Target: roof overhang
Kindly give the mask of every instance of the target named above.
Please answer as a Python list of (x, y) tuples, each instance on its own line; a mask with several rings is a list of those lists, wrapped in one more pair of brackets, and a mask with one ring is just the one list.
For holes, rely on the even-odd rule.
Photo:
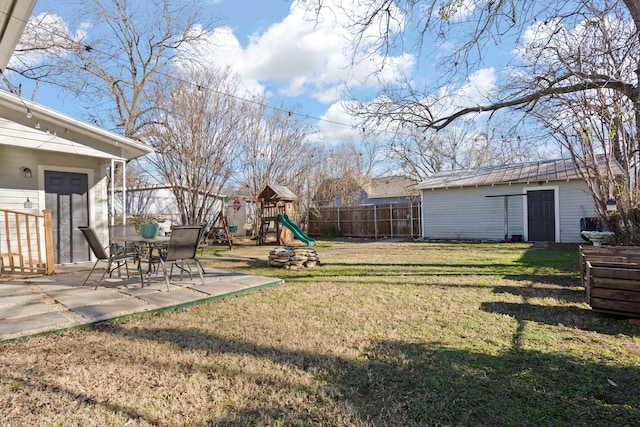
[(24, 30), (26, 24), (32, 12), (37, 0), (0, 0), (0, 71), (4, 71)]
[(154, 151), (151, 147), (123, 136), (73, 118), (51, 109), (19, 97), (6, 91), (0, 90), (0, 144), (18, 146), (26, 148), (84, 155), (100, 158), (122, 160), (131, 160)]
[[(0, 90), (0, 144), (34, 149), (76, 154), (106, 159), (129, 160), (154, 152), (150, 147), (125, 137), (81, 121), (8, 92)], [(37, 0), (0, 0), (0, 72), (4, 72), (35, 6)]]

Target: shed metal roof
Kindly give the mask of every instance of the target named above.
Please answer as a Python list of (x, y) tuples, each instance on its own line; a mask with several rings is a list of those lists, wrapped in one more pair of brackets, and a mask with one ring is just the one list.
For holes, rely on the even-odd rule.
[[(436, 173), (416, 186), (417, 190), (432, 189), (474, 187), (501, 184), (525, 184), (543, 182), (579, 180), (583, 179), (572, 159), (559, 159), (507, 165), (486, 167), (457, 171), (445, 171)], [(611, 166), (616, 174), (623, 174), (622, 169), (617, 162)], [(604, 158), (597, 159), (599, 163), (604, 162)]]

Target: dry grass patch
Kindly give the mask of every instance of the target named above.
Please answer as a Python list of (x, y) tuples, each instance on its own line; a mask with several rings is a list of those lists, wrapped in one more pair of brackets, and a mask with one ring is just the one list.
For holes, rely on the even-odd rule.
[(577, 246), (552, 245), (542, 250), (527, 244), (467, 244), (387, 243), (378, 247), (353, 242), (320, 242), (317, 249), (324, 266), (292, 272), (267, 267), (268, 246), (212, 248), (207, 256), (216, 268), (285, 278), (286, 284), (188, 309), (103, 324), (96, 327), (6, 343), (1, 347), (0, 425), (298, 425), (639, 425), (640, 417), (638, 406), (640, 367), (638, 328), (623, 320), (598, 316), (586, 306), (577, 273)]

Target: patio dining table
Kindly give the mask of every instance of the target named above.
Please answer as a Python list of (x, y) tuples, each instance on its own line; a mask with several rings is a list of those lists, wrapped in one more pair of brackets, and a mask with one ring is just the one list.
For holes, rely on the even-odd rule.
[[(119, 243), (124, 245), (129, 244), (134, 244), (138, 246), (146, 245), (148, 254), (148, 265), (146, 275), (148, 283), (150, 284), (153, 260), (153, 251), (154, 249), (160, 252), (162, 248), (167, 246), (170, 240), (170, 236), (158, 236), (151, 238), (144, 237), (139, 235), (129, 235), (125, 236), (112, 236), (112, 243)], [(144, 280), (143, 278), (142, 286), (144, 287)]]

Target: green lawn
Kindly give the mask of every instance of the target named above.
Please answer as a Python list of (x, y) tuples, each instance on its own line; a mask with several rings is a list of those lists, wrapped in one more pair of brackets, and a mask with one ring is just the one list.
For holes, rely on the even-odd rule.
[(2, 344), (0, 355), (1, 388), (0, 425), (253, 425), (412, 426), (459, 425), (640, 426), (640, 328), (623, 319), (600, 316), (589, 309), (579, 279), (577, 245), (488, 244), (389, 242), (376, 246), (354, 241), (319, 241), (316, 248), (323, 264), (313, 269), (296, 271), (268, 268), (266, 260), (271, 246), (213, 247), (204, 256), (206, 266), (284, 278), (286, 284), (200, 306), (153, 315), (139, 316), (93, 327)]

